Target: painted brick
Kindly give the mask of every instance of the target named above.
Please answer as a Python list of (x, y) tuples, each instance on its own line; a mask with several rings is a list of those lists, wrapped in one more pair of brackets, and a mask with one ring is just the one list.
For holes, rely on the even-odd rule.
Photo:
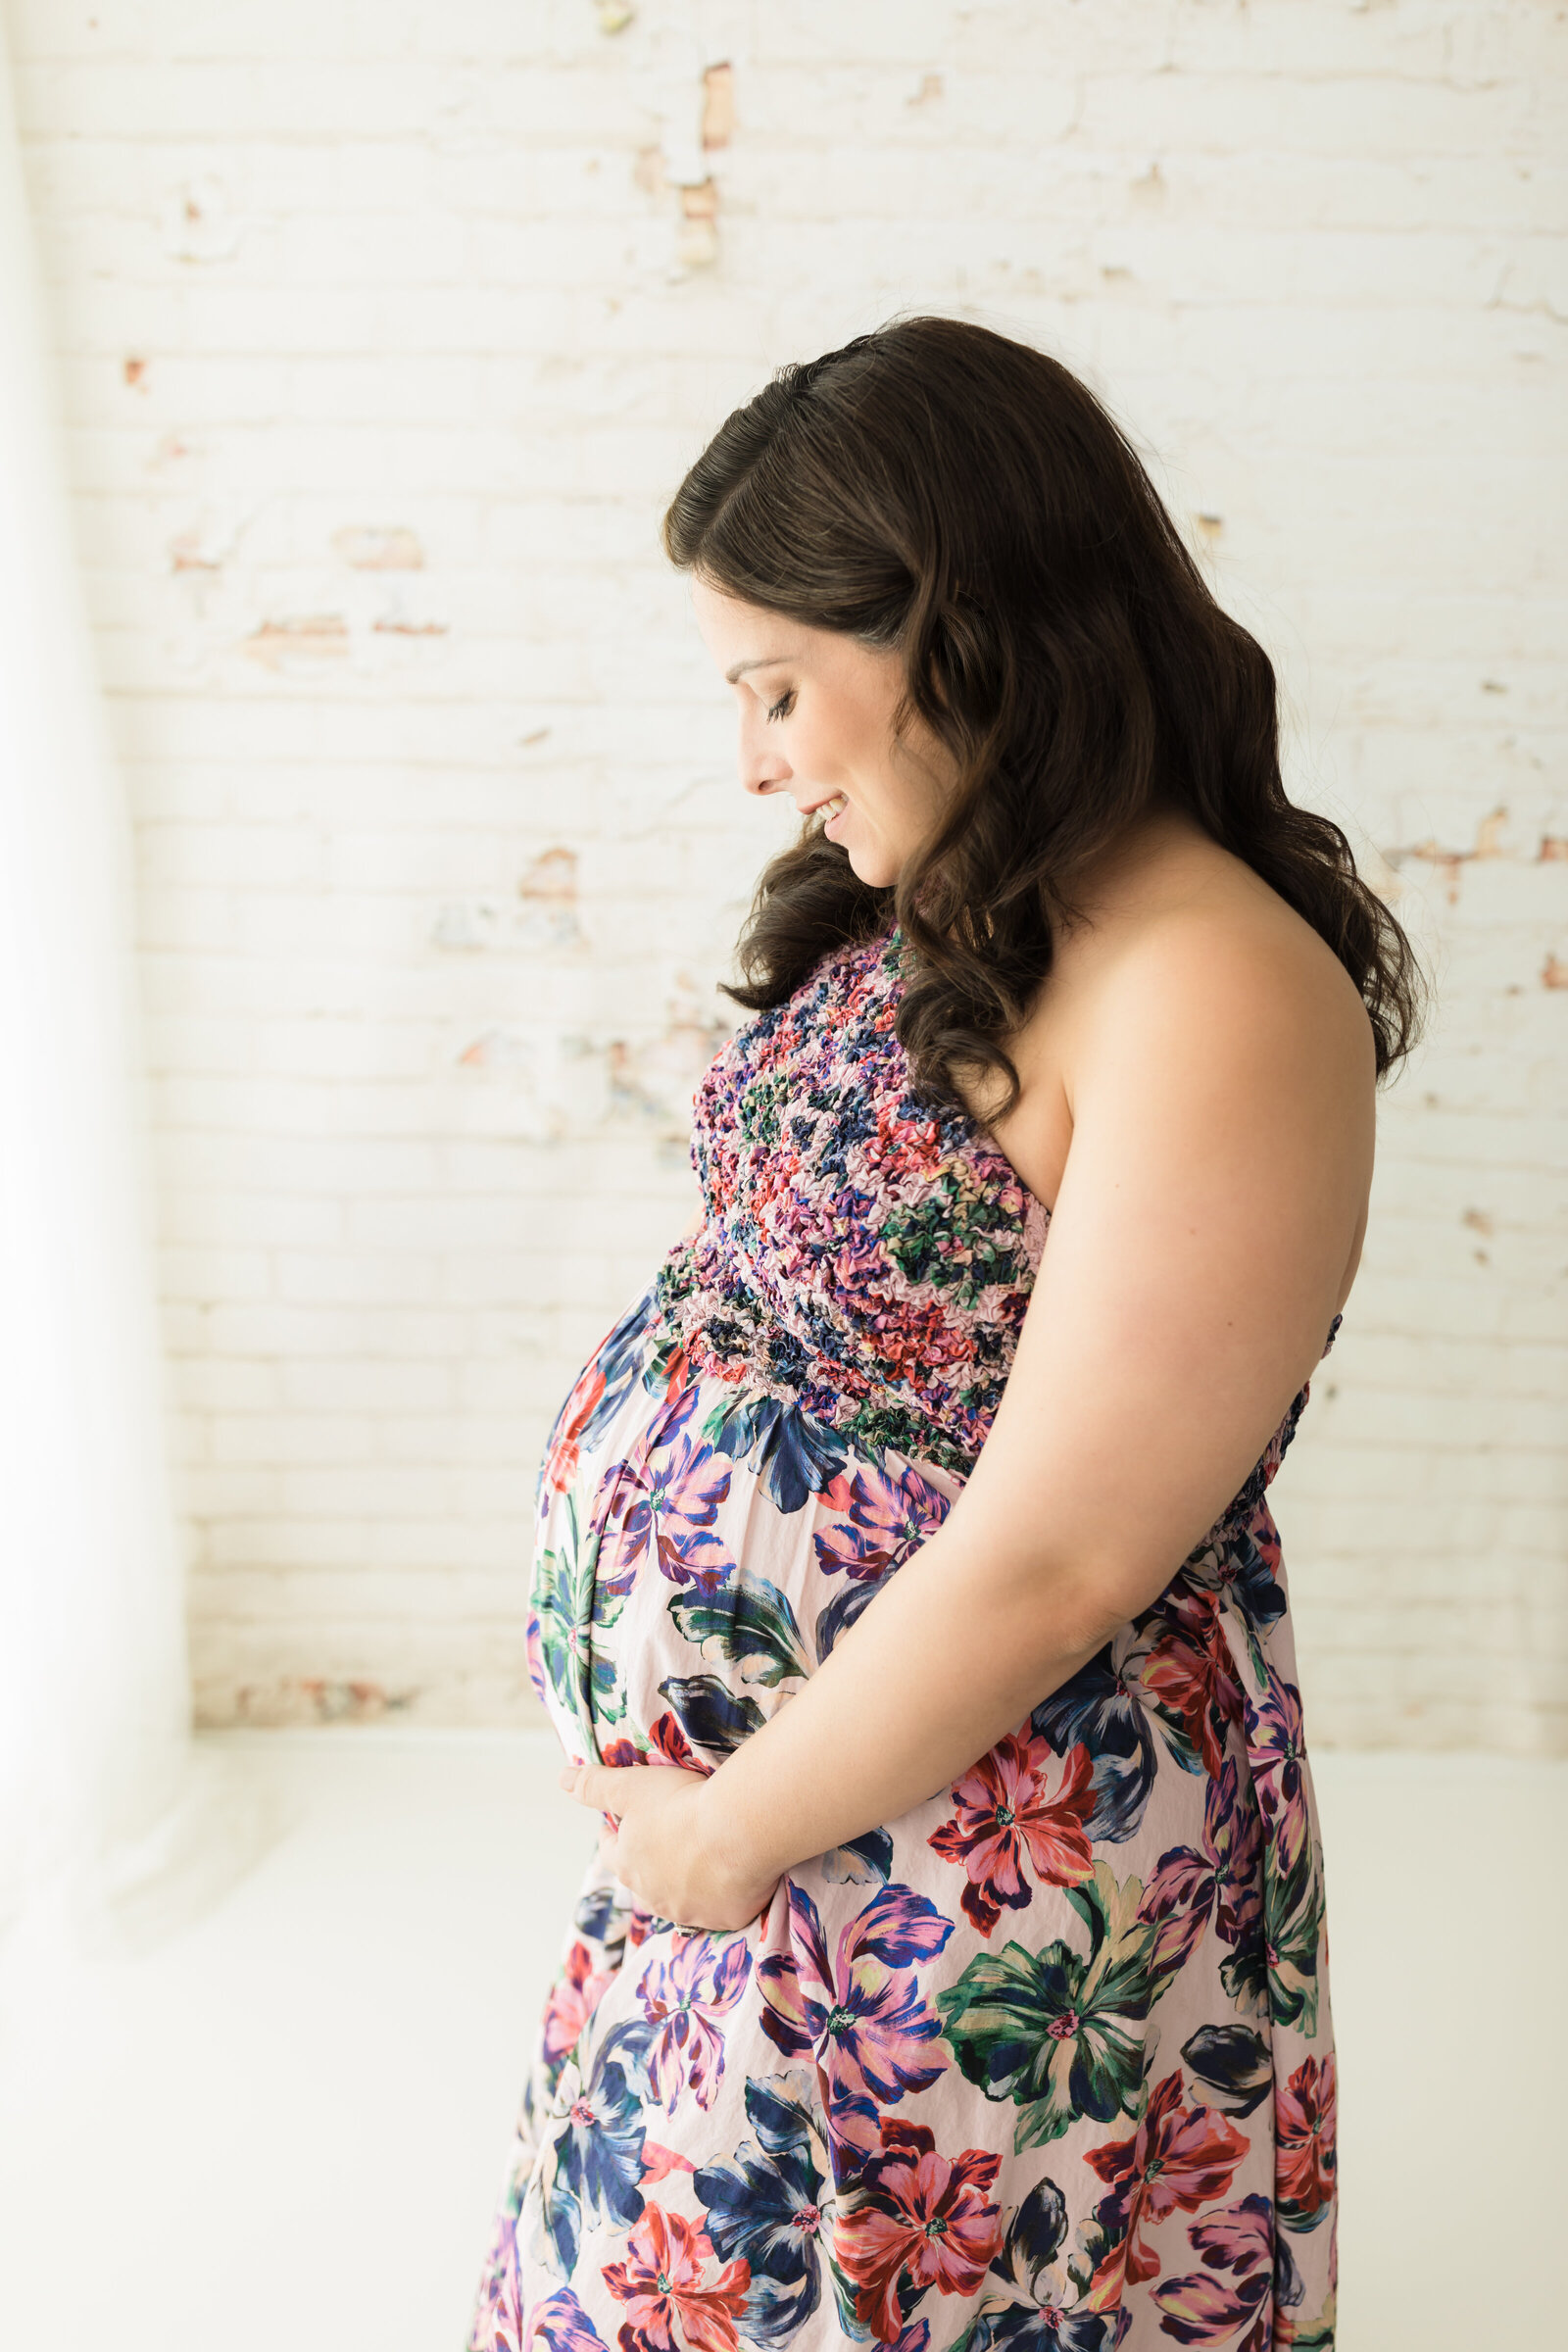
[[(644, 0), (612, 38), (589, 5), (248, 0), (194, 13), (180, 0), (15, 0), (10, 25), (100, 668), (134, 812), (170, 1347), (200, 1712), (207, 1721), (528, 1720), (522, 1600), (535, 1456), (574, 1369), (691, 1213), (682, 1102), (751, 884), (783, 828), (734, 790), (728, 716), (656, 545), (661, 505), (715, 421), (782, 360), (818, 350), (900, 308), (953, 308), (1045, 342), (1100, 387), (1146, 450), (1217, 590), (1269, 643), (1286, 692), (1292, 788), (1341, 820), (1418, 935), (1437, 980), (1432, 1042), (1387, 1101), (1365, 1271), (1280, 1483), (1315, 1738), (1545, 1750), (1568, 1745), (1561, 1449), (1568, 908), (1564, 761), (1562, 485), (1565, 14), (1533, 0), (1191, 0), (1008, 5)], [(731, 63), (735, 127), (722, 149), (700, 150), (702, 70)], [(571, 890), (530, 897), (526, 878), (566, 850)], [(679, 189), (709, 179), (717, 209), (694, 236)]]

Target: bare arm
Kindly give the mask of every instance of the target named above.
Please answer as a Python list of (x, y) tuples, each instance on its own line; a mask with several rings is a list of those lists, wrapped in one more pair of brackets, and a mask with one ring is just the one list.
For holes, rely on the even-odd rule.
[(957, 1777), (1151, 1601), (1240, 1488), (1318, 1358), (1348, 1275), (1370, 1172), (1372, 1054), (1365, 1015), (1310, 956), (1301, 969), (1179, 926), (1130, 961), (1102, 995), (1077, 1061), (1071, 1145), (1041, 1270), (996, 1424), (974, 1472), (943, 1527), (884, 1587), (806, 1687), (698, 1788), (631, 1790), (603, 1767), (581, 1768), (572, 1786), (583, 1798), (622, 1815), (617, 1869), (664, 1916), (727, 1926), (753, 1916), (781, 1872), (924, 1801)]

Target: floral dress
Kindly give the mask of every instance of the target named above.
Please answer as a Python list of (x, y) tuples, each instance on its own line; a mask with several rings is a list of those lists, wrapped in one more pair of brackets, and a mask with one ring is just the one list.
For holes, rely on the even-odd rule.
[[(814, 2352), (849, 2343), (917, 2352), (1108, 2352), (1171, 2342), (1251, 2352), (1334, 2345), (1335, 2099), (1321, 1861), (1283, 1569), (1265, 1492), (1305, 1401), (1304, 1389), (1242, 1492), (1151, 1605), (940, 1796), (791, 1870), (757, 1922), (739, 1933), (690, 1932), (644, 1909), (596, 1860), (588, 1871), (544, 2015), (469, 2343), (472, 2351)], [(570, 1759), (712, 1769), (788, 1699), (950, 1508), (992, 1425), (1046, 1238), (1048, 1216), (967, 1116), (922, 1102), (895, 1032), (903, 952), (899, 932), (832, 954), (783, 1006), (753, 1018), (719, 1053), (698, 1092), (693, 1149), (706, 1215), (592, 1357), (558, 1418), (542, 1472), (529, 1641), (535, 1684)]]

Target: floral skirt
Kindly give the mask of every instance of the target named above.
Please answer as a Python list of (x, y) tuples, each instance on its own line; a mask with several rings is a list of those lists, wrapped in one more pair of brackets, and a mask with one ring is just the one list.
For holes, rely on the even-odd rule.
[[(1287, 1592), (1261, 1473), (1146, 1612), (938, 1798), (792, 1871), (745, 1932), (689, 1934), (642, 1909), (597, 1863), (589, 1870), (547, 2002), (468, 2344), (471, 2352), (581, 2352), (896, 2345), (903, 2352), (1103, 2352), (1174, 2342), (1247, 2352), (1334, 2346), (1335, 2106), (1320, 1843), (1302, 1735)], [(790, 1402), (692, 1377), (645, 1299), (598, 1350), (560, 1416), (543, 1471), (530, 1630), (534, 1677), (569, 1758), (712, 1768), (800, 1687), (888, 1576), (940, 1524), (961, 1482), (932, 1466), (855, 1448)]]

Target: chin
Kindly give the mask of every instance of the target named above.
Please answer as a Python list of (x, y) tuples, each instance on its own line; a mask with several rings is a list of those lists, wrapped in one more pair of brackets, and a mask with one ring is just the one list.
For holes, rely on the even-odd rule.
[(846, 845), (846, 853), (853, 871), (867, 887), (880, 890), (893, 887), (898, 877), (899, 865), (885, 851), (874, 845)]

